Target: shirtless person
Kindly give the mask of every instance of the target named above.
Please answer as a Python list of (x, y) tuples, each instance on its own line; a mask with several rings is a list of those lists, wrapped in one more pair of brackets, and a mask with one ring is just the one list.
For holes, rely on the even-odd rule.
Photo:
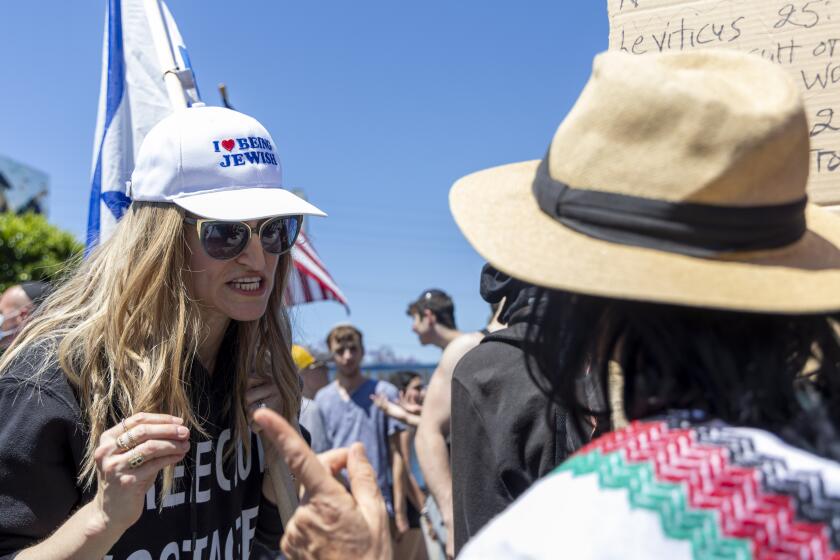
[[(415, 445), (420, 466), (432, 499), (428, 500), (424, 512), (424, 523), (430, 523), (438, 538), (445, 545), (446, 557), (454, 558), (452, 488), (450, 459), (447, 441), (449, 436), (451, 412), (451, 384), (453, 372), (458, 362), (468, 351), (477, 346), (488, 331), (463, 333), (456, 328), (454, 313), (454, 304), (450, 296), (441, 290), (431, 289), (423, 292), (418, 299), (409, 305), (406, 313), (413, 318), (412, 329), (423, 345), (435, 345), (443, 351), (438, 365), (430, 379), (416, 436)], [(427, 542), (430, 557), (434, 557), (431, 544)]]

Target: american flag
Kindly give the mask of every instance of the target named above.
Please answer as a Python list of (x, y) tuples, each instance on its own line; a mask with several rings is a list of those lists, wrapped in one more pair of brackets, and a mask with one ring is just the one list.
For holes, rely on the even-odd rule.
[(308, 238), (305, 232), (302, 230), (292, 251), (293, 265), (284, 299), (287, 306), (296, 305), (318, 301), (334, 301), (342, 304), (349, 313), (349, 308), (347, 301), (337, 284), (327, 270)]

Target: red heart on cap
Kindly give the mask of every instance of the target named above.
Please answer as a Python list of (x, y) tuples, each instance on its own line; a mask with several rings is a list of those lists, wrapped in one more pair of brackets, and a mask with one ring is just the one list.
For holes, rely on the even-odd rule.
[(228, 151), (232, 150), (235, 144), (234, 140), (232, 139), (226, 139), (228, 140), (223, 140), (221, 143), (222, 147)]

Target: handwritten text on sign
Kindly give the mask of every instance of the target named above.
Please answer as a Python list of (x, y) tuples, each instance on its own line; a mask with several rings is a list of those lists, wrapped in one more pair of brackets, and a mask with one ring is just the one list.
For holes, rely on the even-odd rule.
[(608, 0), (608, 9), (611, 23), (610, 48), (640, 55), (653, 52), (674, 52), (706, 48), (728, 48), (754, 53), (786, 68), (802, 88), (811, 123), (812, 165), (809, 190), (812, 201), (826, 205), (840, 204), (840, 0)]

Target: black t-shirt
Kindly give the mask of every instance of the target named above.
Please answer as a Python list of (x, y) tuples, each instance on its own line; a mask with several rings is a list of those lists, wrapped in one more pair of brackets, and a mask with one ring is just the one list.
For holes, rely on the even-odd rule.
[[(259, 438), (252, 434), (249, 454), (234, 433), (224, 405), (232, 393), (232, 376), (225, 367), (218, 367), (212, 377), (196, 361), (191, 376), (191, 398), (208, 436), (192, 430), (190, 450), (184, 460), (176, 466), (173, 490), (161, 498), (160, 479), (147, 493), (145, 506), (139, 521), (127, 530), (105, 558), (116, 560), (150, 560), (208, 558), (276, 558), (283, 525), (275, 508), (263, 498), (261, 490), (265, 456)], [(93, 497), (95, 488), (86, 491), (77, 480), (83, 460), (87, 433), (74, 390), (60, 369), (54, 368), (36, 385), (31, 379), (34, 363), (40, 358), (31, 351), (0, 376), (0, 513), (0, 559), (13, 558), (17, 552), (46, 538), (77, 509)]]
[(455, 548), (457, 554), (463, 545), (496, 515), (500, 513), (542, 476), (554, 469), (576, 446), (568, 437), (567, 416), (561, 408), (551, 403), (532, 381), (527, 372), (522, 345), (527, 326), (523, 321), (487, 335), (480, 344), (465, 355), (456, 366), (451, 387), (451, 459), (453, 486), (453, 513)]

